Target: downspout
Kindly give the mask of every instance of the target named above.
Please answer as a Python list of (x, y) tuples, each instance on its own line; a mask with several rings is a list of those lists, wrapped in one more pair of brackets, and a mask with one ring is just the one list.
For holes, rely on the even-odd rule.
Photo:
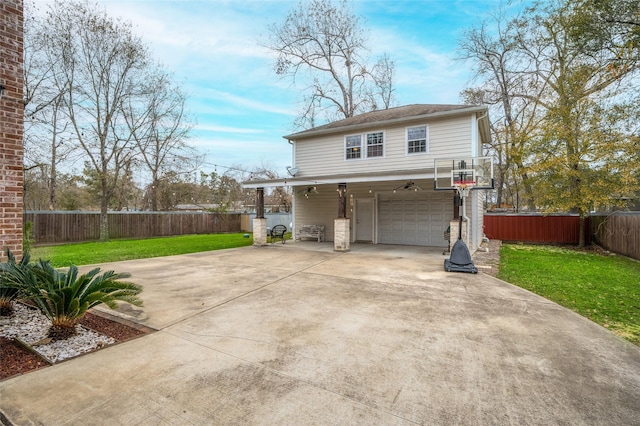
[[(488, 109), (484, 114), (480, 116), (476, 116), (475, 123), (475, 131), (478, 136), (479, 139), (482, 140), (482, 135), (480, 131), (479, 130), (479, 123), (480, 121), (488, 116)], [(476, 140), (472, 152), (472, 156), (481, 156), (483, 155), (482, 148), (482, 143), (478, 144), (477, 145), (478, 140)]]
[[(471, 236), (470, 219), (466, 215), (466, 203), (467, 202), (463, 201), (463, 220), (467, 222), (467, 226), (466, 241), (467, 247), (471, 247), (470, 244), (470, 234)], [(484, 113), (484, 114), (480, 116), (476, 116), (476, 127), (478, 136), (482, 139), (482, 135), (479, 129), (479, 122), (488, 116), (488, 108)], [(475, 147), (480, 149), (480, 153), (476, 151), (476, 156), (483, 156), (482, 147), (482, 143)], [(480, 249), (480, 245), (478, 245), (478, 249)]]
[[(478, 246), (478, 250), (482, 250), (486, 252), (490, 251), (489, 250), (488, 247), (481, 247), (484, 237), (485, 239), (483, 229), (479, 229), (478, 231), (477, 229), (477, 234), (479, 243)], [(478, 121), (482, 120), (488, 116), (488, 108), (483, 115), (478, 118)], [(489, 132), (489, 138), (491, 138), (491, 134)], [(484, 217), (484, 213), (482, 210), (481, 208), (482, 214)], [(484, 155), (483, 151), (479, 154)], [(485, 141), (488, 143), (491, 141)], [(481, 144), (481, 148), (482, 150), (482, 146)], [(483, 222), (484, 224), (484, 219)]]
[(295, 146), (293, 141), (289, 139), (287, 139), (288, 143), (292, 146), (292, 159), (291, 164), (292, 162), (292, 167), (295, 167)]

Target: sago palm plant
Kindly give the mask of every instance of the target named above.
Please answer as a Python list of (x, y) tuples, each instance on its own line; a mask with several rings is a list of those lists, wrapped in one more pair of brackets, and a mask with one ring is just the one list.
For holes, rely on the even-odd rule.
[(20, 262), (17, 262), (15, 257), (11, 251), (7, 249), (7, 257), (8, 259), (6, 263), (0, 263), (0, 316), (9, 316), (13, 314), (13, 301), (19, 297), (23, 288), (23, 278), (27, 270), (32, 266), (29, 262), (30, 259), (28, 253), (24, 254)]
[(138, 306), (142, 306), (142, 300), (137, 296), (143, 288), (133, 283), (121, 280), (131, 276), (127, 273), (117, 273), (108, 270), (99, 276), (100, 268), (96, 268), (85, 274), (79, 275), (78, 268), (71, 264), (67, 272), (59, 271), (52, 267), (48, 261), (39, 260), (33, 267), (25, 280), (27, 289), (27, 297), (35, 303), (42, 312), (51, 322), (48, 336), (55, 340), (66, 339), (76, 333), (76, 325), (90, 308), (102, 304), (106, 305), (113, 309), (117, 308), (117, 302), (125, 302)]

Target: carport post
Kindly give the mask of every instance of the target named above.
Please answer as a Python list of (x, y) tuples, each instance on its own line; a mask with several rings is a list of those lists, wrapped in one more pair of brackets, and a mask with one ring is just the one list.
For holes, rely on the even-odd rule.
[(340, 183), (337, 190), (339, 194), (339, 205), (338, 218), (346, 218), (346, 194), (347, 192), (346, 183)]
[(256, 217), (253, 221), (253, 246), (263, 246), (267, 244), (267, 227), (266, 220), (264, 217), (264, 188), (256, 188)]
[(340, 183), (337, 190), (339, 194), (339, 206), (338, 217), (334, 221), (334, 251), (345, 252), (350, 251), (350, 219), (346, 217), (346, 198), (347, 188), (346, 183)]
[(256, 191), (256, 218), (263, 219), (264, 219), (264, 188), (257, 188)]

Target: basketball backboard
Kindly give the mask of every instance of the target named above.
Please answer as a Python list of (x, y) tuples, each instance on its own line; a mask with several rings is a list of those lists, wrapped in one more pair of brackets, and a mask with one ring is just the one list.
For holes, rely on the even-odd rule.
[(456, 189), (456, 184), (467, 183), (475, 189), (494, 189), (493, 161), (492, 157), (461, 157), (463, 158), (436, 159), (434, 162), (434, 190), (452, 190)]

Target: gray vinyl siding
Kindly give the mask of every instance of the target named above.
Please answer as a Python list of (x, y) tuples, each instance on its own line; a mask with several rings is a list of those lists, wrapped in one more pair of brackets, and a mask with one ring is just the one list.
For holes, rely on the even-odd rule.
[[(305, 187), (298, 187), (294, 188), (295, 205), (294, 224), (296, 231), (302, 225), (325, 225), (325, 241), (334, 241), (334, 221), (338, 216), (338, 200), (337, 185), (324, 185), (320, 184), (316, 186), (318, 194), (313, 193), (309, 194), (309, 198), (305, 198), (304, 193)], [(347, 217), (352, 219), (353, 215), (351, 201), (352, 198), (374, 198), (376, 191), (382, 189), (387, 190), (392, 187), (393, 183), (386, 183), (385, 186), (376, 187), (376, 185), (360, 184), (349, 184), (347, 198)], [(353, 238), (353, 223), (351, 223), (351, 235)], [(373, 193), (368, 193), (371, 187)]]
[(299, 191), (304, 191), (305, 187), (300, 188), (296, 187), (294, 192), (295, 202), (295, 207), (294, 226), (297, 231), (301, 225), (324, 225), (325, 229), (325, 241), (333, 241), (334, 229), (334, 220), (338, 215), (338, 195), (336, 190), (337, 186), (331, 185), (317, 185), (318, 194), (313, 193), (309, 194), (309, 198), (305, 198), (304, 194)]
[[(295, 165), (299, 170), (297, 177), (331, 175), (336, 174), (381, 171), (394, 171), (404, 169), (432, 168), (434, 158), (449, 158), (459, 156), (470, 156), (473, 136), (472, 128), (474, 121), (471, 115), (464, 115), (445, 119), (413, 122), (387, 128), (373, 127), (359, 133), (383, 131), (385, 135), (385, 150), (383, 157), (364, 159), (345, 160), (345, 136), (352, 133), (337, 133), (332, 135), (295, 141)], [(406, 154), (406, 128), (420, 125), (428, 125), (428, 139), (429, 152), (425, 154)]]

